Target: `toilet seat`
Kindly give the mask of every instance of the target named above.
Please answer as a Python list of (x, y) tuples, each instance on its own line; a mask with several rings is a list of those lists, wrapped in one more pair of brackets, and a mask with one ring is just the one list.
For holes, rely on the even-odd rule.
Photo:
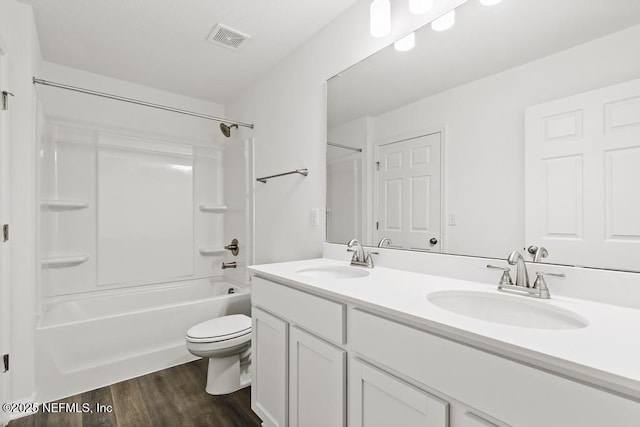
[(216, 318), (203, 322), (192, 327), (187, 331), (186, 340), (193, 343), (213, 343), (229, 341), (238, 342), (246, 342), (250, 339), (251, 331), (251, 318), (245, 315), (239, 314), (234, 315), (229, 315)]

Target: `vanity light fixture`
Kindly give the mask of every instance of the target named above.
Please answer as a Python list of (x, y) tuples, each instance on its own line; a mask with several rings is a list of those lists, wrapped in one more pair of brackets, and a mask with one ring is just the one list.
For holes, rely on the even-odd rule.
[(399, 40), (394, 43), (394, 48), (398, 51), (402, 52), (410, 50), (415, 46), (415, 33), (413, 32)]
[(455, 10), (451, 10), (451, 11), (440, 17), (431, 22), (431, 26), (434, 31), (444, 31), (450, 29), (455, 23)]
[(427, 12), (432, 8), (434, 4), (434, 0), (409, 0), (409, 8), (411, 13), (415, 15), (419, 15)]
[(492, 6), (497, 4), (501, 2), (503, 0), (479, 0), (480, 4), (484, 5), (485, 6)]
[(373, 0), (370, 6), (370, 32), (373, 37), (384, 37), (390, 33), (391, 17), (390, 11), (391, 7), (389, 0)]

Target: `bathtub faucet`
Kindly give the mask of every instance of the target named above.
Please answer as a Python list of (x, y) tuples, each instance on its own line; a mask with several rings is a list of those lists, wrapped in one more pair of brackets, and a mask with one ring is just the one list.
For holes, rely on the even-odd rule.
[(227, 263), (223, 262), (222, 265), (222, 269), (232, 268), (236, 268), (237, 267), (236, 262), (229, 262)]

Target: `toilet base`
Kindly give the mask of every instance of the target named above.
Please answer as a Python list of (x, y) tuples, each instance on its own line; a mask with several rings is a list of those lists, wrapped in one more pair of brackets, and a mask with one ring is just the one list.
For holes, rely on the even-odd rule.
[(224, 357), (215, 357), (209, 358), (208, 365), (207, 381), (205, 390), (208, 394), (215, 395), (222, 395), (232, 393), (250, 385), (251, 381), (250, 375), (248, 371), (248, 366), (241, 366), (240, 359), (240, 355), (236, 354), (235, 355)]

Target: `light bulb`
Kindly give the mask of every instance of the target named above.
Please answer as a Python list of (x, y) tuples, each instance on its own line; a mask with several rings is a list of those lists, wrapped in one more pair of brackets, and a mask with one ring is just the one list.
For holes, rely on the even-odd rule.
[(450, 29), (455, 23), (455, 10), (451, 10), (451, 11), (431, 22), (431, 26), (434, 31), (444, 31)]
[(492, 6), (497, 4), (501, 2), (503, 0), (479, 0), (480, 4), (484, 5), (485, 6)]
[(415, 45), (415, 35), (414, 31), (403, 38), (399, 40), (394, 43), (394, 48), (398, 51), (404, 52), (405, 51), (411, 50)]
[(433, 0), (409, 0), (409, 8), (411, 13), (416, 15), (423, 14), (427, 12), (432, 8), (434, 3)]
[(390, 14), (390, 0), (375, 0), (371, 3), (370, 10), (370, 32), (373, 37), (383, 37), (389, 34), (390, 30), (390, 23), (391, 19)]

